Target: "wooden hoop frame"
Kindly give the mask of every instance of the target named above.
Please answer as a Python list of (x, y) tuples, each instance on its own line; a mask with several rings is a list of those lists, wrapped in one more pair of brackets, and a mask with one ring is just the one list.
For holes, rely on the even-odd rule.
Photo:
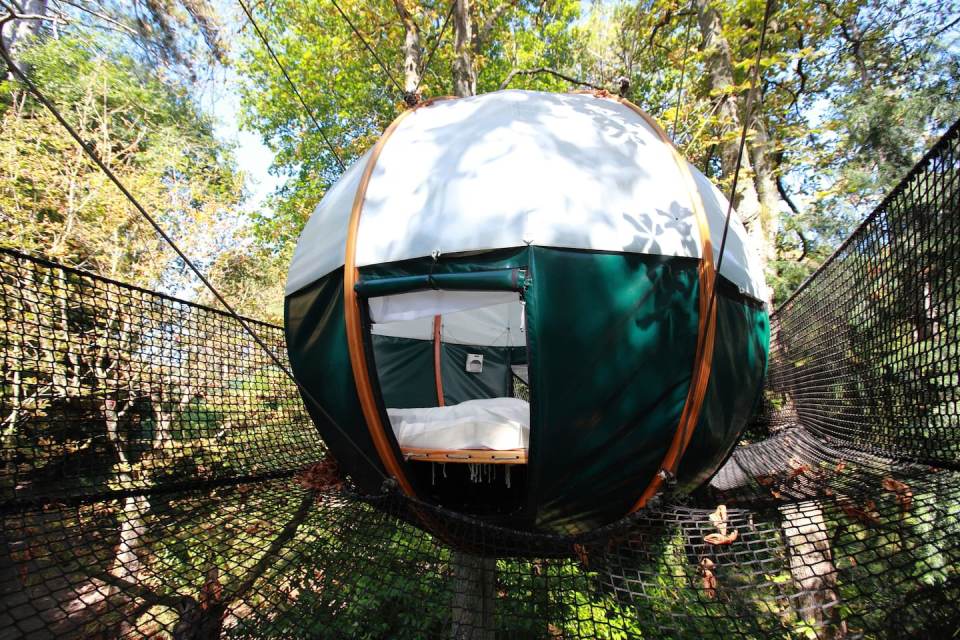
[(716, 332), (716, 305), (710, 305), (717, 276), (713, 261), (713, 249), (705, 206), (687, 162), (668, 135), (655, 119), (627, 99), (610, 94), (591, 91), (575, 91), (579, 94), (591, 94), (596, 97), (614, 100), (630, 109), (652, 128), (658, 137), (668, 148), (680, 174), (687, 187), (701, 240), (702, 257), (698, 268), (699, 290), (698, 308), (699, 312), (698, 331), (691, 382), (679, 422), (657, 473), (628, 512), (632, 513), (644, 507), (651, 498), (657, 494), (668, 477), (674, 477), (680, 462), (691, 440), (699, 419), (710, 377)]
[[(659, 124), (635, 104), (623, 98), (584, 91), (577, 91), (617, 101), (630, 109), (655, 131), (658, 137), (668, 148), (680, 174), (686, 184), (697, 223), (701, 242), (702, 258), (698, 269), (699, 285), (699, 322), (692, 378), (680, 420), (658, 472), (629, 512), (640, 510), (660, 489), (667, 477), (674, 475), (691, 440), (700, 415), (710, 377), (716, 332), (716, 308), (710, 302), (716, 281), (711, 238), (703, 201), (686, 161)], [(389, 126), (377, 142), (365, 167), (354, 198), (348, 229), (344, 266), (344, 296), (347, 339), (352, 371), (363, 414), (376, 450), (388, 473), (395, 478), (402, 491), (409, 497), (417, 496), (385, 430), (375, 398), (365, 355), (361, 313), (355, 287), (360, 277), (356, 264), (357, 237), (362, 209), (373, 170), (386, 142), (404, 119), (419, 109), (449, 96), (429, 100), (400, 114)], [(429, 460), (443, 455), (445, 461), (471, 462), (470, 458), (451, 459), (450, 455), (467, 456), (485, 454), (484, 463), (525, 464), (527, 455), (523, 452), (523, 462), (492, 460), (496, 456), (512, 457), (503, 452), (477, 451), (448, 451), (405, 449), (402, 454), (409, 459)], [(435, 366), (438, 396), (442, 393), (437, 354), (435, 344)]]
[(402, 113), (388, 126), (375, 145), (365, 166), (353, 201), (346, 242), (344, 268), (344, 305), (347, 340), (352, 371), (363, 415), (376, 451), (388, 474), (394, 478), (405, 495), (416, 498), (416, 493), (406, 474), (402, 461), (397, 458), (393, 445), (384, 427), (374, 393), (365, 353), (361, 312), (355, 287), (360, 278), (356, 262), (357, 239), (360, 220), (370, 180), (378, 159), (386, 143), (402, 122), (413, 113), (440, 100), (451, 99), (447, 97), (438, 97), (424, 102)]

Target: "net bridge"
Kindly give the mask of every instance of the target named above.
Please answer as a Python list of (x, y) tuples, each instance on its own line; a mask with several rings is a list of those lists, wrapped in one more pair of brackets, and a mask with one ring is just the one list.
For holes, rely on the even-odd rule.
[[(388, 492), (364, 495), (343, 480), (304, 408), (296, 387), (230, 314), (7, 250), (0, 251), (0, 429), (0, 638), (635, 638), (826, 638), (953, 637), (960, 626), (960, 270), (960, 126), (955, 125), (823, 265), (771, 318), (773, 340), (764, 400), (729, 459), (707, 485), (683, 499), (667, 493), (619, 522), (576, 536), (515, 531)], [(249, 320), (245, 321), (275, 353), (285, 353), (282, 328)]]

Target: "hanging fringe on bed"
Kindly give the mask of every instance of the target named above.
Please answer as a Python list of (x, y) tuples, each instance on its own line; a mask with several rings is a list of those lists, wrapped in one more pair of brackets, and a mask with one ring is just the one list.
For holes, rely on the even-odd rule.
[(481, 483), (494, 483), (498, 478), (498, 467), (503, 467), (504, 473), (504, 478), (507, 488), (511, 488), (511, 467), (508, 465), (503, 465), (476, 463), (467, 464), (470, 482), (478, 484)]

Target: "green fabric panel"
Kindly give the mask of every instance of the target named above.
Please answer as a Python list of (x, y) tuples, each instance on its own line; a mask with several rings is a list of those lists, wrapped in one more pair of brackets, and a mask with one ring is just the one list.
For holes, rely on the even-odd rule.
[(717, 331), (709, 384), (696, 429), (678, 468), (677, 477), (678, 489), (691, 490), (704, 483), (716, 472), (729, 455), (760, 398), (765, 377), (770, 337), (769, 319), (766, 310), (758, 303), (747, 300), (735, 292), (728, 292), (733, 286), (724, 280), (717, 297)]
[(531, 284), (527, 291), (527, 329), (532, 399), (529, 504), (538, 527), (575, 533), (606, 523), (625, 515), (658, 470), (680, 417), (689, 387), (697, 333), (698, 263), (696, 259), (649, 255), (604, 253), (532, 247), (530, 265)]
[(433, 343), (429, 341), (387, 336), (373, 335), (372, 341), (381, 394), (386, 408), (402, 408), (433, 407), (438, 406), (434, 371)]
[(430, 275), (411, 275), (368, 279), (359, 283), (356, 288), (358, 294), (365, 297), (375, 297), (428, 289), (479, 291), (514, 291), (518, 289), (518, 269), (502, 269), (501, 270), (469, 272), (437, 273)]
[[(468, 400), (502, 397), (508, 397), (512, 388), (510, 366), (510, 349), (505, 347), (486, 347), (443, 343), (441, 351), (441, 369), (445, 404), (452, 405)], [(482, 373), (471, 373), (466, 371), (466, 359), (468, 354), (482, 354), (484, 359)]]
[(436, 263), (429, 257), (413, 259), (400, 262), (365, 266), (360, 268), (361, 281), (390, 277), (423, 276), (433, 273), (434, 275), (460, 273), (487, 272), (504, 269), (526, 269), (528, 260), (528, 247), (517, 247), (458, 256), (441, 256)]
[[(285, 327), (287, 347), (292, 370), (296, 378), (349, 436), (352, 441), (379, 467), (380, 462), (365, 423), (355, 388), (346, 337), (343, 297), (343, 270), (342, 268), (285, 298)], [(305, 404), (323, 439), (343, 468), (364, 491), (378, 492), (383, 479), (345, 438), (305, 396)]]
[[(696, 259), (541, 248), (522, 249), (444, 260), (432, 267), (452, 273), (488, 271), (499, 267), (528, 268), (527, 308), (527, 350), (443, 344), (442, 359), (446, 403), (453, 404), (469, 399), (510, 396), (510, 365), (531, 358), (531, 445), (525, 508), (506, 524), (572, 532), (583, 531), (624, 516), (656, 472), (677, 425), (689, 385), (696, 338), (698, 290)], [(767, 314), (726, 287), (718, 297), (718, 329), (711, 380), (698, 428), (678, 472), (681, 487), (690, 488), (706, 480), (726, 458), (758, 396), (764, 373), (769, 336)], [(342, 269), (287, 298), (285, 307), (288, 350), (295, 375), (371, 460), (379, 463), (356, 397), (346, 343), (342, 291)], [(377, 336), (370, 338), (385, 406), (436, 406), (431, 342)], [(382, 479), (310, 402), (306, 406), (335, 457), (364, 491), (377, 492)], [(431, 269), (431, 259), (370, 268), (378, 274), (409, 275), (411, 270)], [(464, 368), (467, 353), (484, 353), (484, 373), (468, 374)]]

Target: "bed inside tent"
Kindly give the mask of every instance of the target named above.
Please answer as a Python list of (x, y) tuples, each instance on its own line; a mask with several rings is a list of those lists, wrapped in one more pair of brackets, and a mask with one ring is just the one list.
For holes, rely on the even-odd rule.
[[(526, 374), (527, 352), (524, 303), (515, 283), (511, 290), (470, 290), (426, 289), (367, 297), (370, 346), (382, 403), (403, 457), (412, 464), (410, 469), (435, 500), (472, 504), (476, 511), (507, 513), (520, 508), (525, 481), (530, 425), (529, 387)], [(516, 281), (523, 278), (523, 271), (514, 269), (496, 275)]]

